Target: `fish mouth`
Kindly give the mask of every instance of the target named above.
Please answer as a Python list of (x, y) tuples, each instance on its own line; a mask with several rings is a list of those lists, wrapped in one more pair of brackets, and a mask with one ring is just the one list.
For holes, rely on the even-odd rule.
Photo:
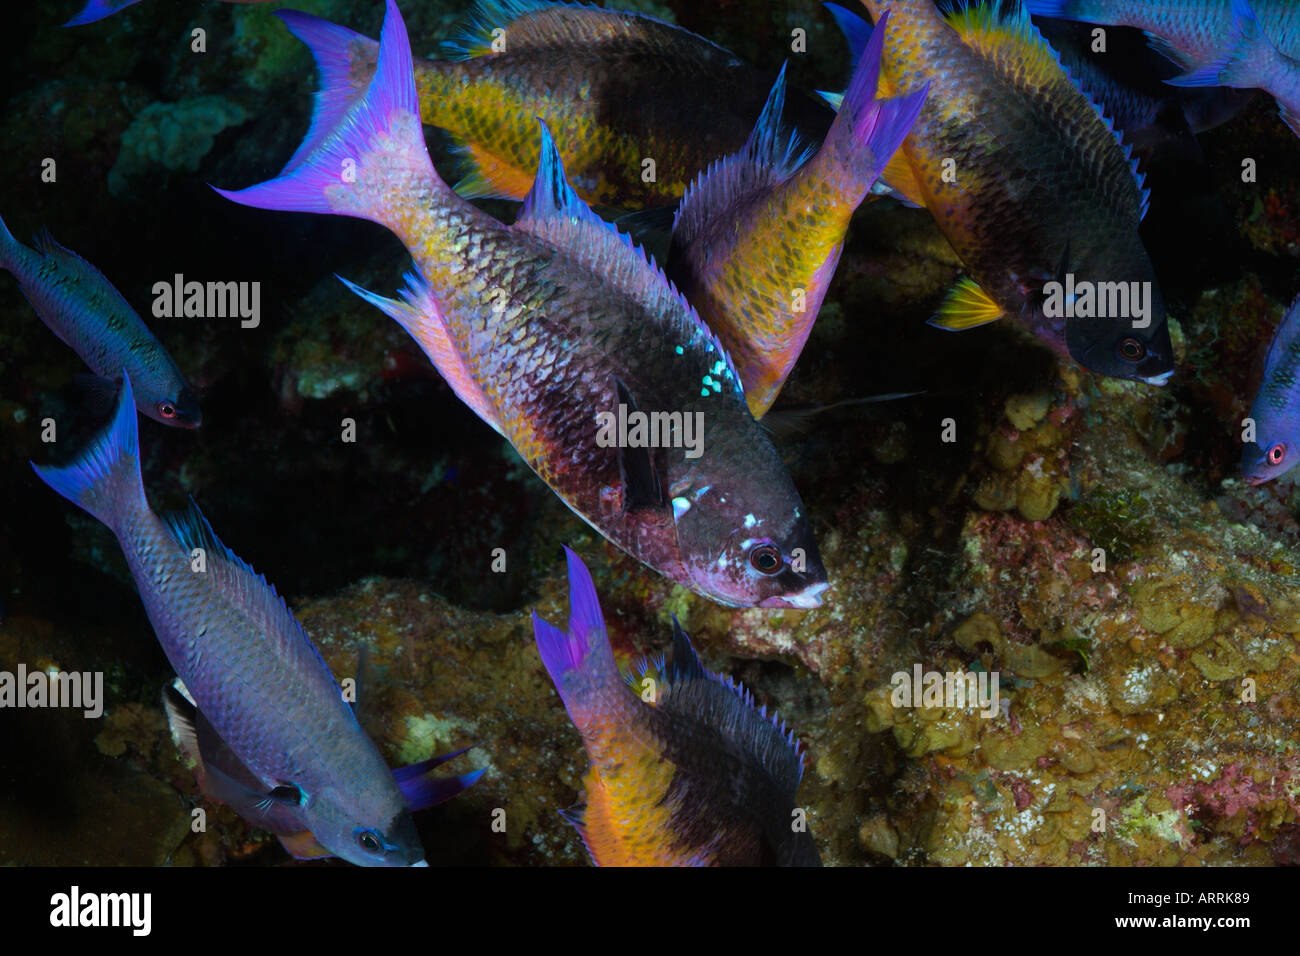
[(1142, 381), (1148, 384), (1156, 386), (1165, 386), (1175, 370), (1171, 368), (1160, 374), (1143, 378)]
[(758, 606), (768, 608), (785, 608), (808, 609), (820, 607), (822, 603), (821, 595), (830, 587), (830, 583), (824, 581), (812, 584), (795, 594), (769, 597), (760, 602)]
[(1267, 483), (1271, 479), (1259, 476), (1245, 476), (1244, 479), (1247, 484), (1254, 487), (1257, 487)]
[(421, 859), (409, 865), (411, 868), (418, 867), (423, 867), (427, 868), (429, 865), (425, 859), (421, 858)]

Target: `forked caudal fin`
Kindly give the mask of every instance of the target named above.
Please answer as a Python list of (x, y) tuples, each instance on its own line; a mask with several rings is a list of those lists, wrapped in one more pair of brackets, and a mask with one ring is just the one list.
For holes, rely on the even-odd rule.
[[(373, 221), (397, 230), (403, 207), (429, 193), (451, 197), (451, 191), (435, 173), (425, 147), (418, 106), (409, 41), (395, 0), (389, 0), (381, 38), (378, 66), (364, 96), (354, 102), (346, 72), (332, 67), (322, 72), (322, 89), (317, 95), (316, 114), (306, 140), (279, 178), (237, 191), (215, 190), (226, 198), (245, 205), (267, 209), (348, 215)], [(293, 17), (285, 21), (311, 45), (332, 32)]]
[(31, 465), (37, 475), (54, 490), (116, 531), (116, 523), (135, 504), (145, 500), (140, 468), (136, 410), (129, 378), (125, 373), (112, 420), (106, 429), (90, 441), (89, 445), (71, 464), (61, 467)]
[(838, 109), (838, 114), (815, 161), (820, 163), (825, 155), (850, 172), (854, 190), (865, 194), (889, 160), (899, 148), (917, 120), (928, 94), (929, 83), (899, 98), (877, 99), (886, 29), (890, 14), (885, 13), (869, 37)]
[(540, 656), (571, 716), (578, 701), (574, 699), (574, 689), (567, 678), (581, 673), (592, 684), (620, 680), (618, 670), (609, 641), (595, 588), (590, 573), (576, 553), (565, 547), (570, 587), (570, 616), (567, 633), (549, 624), (533, 611), (533, 626)]

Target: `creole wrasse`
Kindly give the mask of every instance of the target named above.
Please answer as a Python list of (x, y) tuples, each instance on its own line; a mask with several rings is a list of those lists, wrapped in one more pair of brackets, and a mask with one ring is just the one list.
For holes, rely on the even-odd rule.
[[(408, 329), (464, 403), (507, 439), (536, 473), (580, 516), (630, 555), (698, 593), (730, 606), (816, 607), (828, 584), (802, 503), (779, 455), (748, 411), (737, 373), (724, 350), (696, 313), (638, 248), (592, 212), (572, 190), (547, 127), (541, 124), (541, 157), (535, 183), (515, 224), (507, 227), (456, 195), (435, 173), (425, 148), (405, 26), (390, 0), (376, 73), (363, 99), (344, 105), (325, 77), (306, 151), (300, 150), (280, 178), (224, 196), (251, 206), (356, 216), (383, 224), (401, 239), (417, 265), (400, 302), (355, 290)], [(607, 426), (635, 415), (651, 428), (616, 436)]]
[(1275, 479), (1293, 468), (1300, 459), (1300, 297), (1296, 297), (1278, 325), (1267, 355), (1263, 377), (1249, 414), (1254, 423), (1255, 441), (1244, 444), (1241, 467), (1247, 482), (1256, 485)]
[[(971, 4), (943, 18), (930, 0), (864, 0), (877, 19), (888, 9), (881, 86), (884, 92), (912, 91), (930, 84), (922, 114), (881, 178), (910, 201), (928, 208), (970, 274), (952, 290), (932, 322), (945, 329), (966, 329), (1010, 315), (1062, 355), (1097, 373), (1162, 385), (1173, 371), (1173, 362), (1163, 298), (1137, 229), (1148, 201), (1133, 160), (1089, 97), (1078, 88), (1022, 10), (1001, 18), (993, 5)], [(1060, 291), (1068, 284), (1088, 297), (1077, 303)], [(1123, 301), (1116, 310), (1098, 309), (1098, 289), (1107, 303)]]
[(391, 773), (371, 740), (361, 728), (319, 652), (274, 588), (222, 544), (196, 506), (177, 516), (161, 519), (149, 506), (142, 486), (135, 410), (127, 374), (111, 425), (70, 466), (33, 468), (44, 482), (109, 527), (118, 538), (155, 634), (191, 698), (168, 700), (168, 712), (186, 750), (196, 757), (203, 792), (232, 806), (251, 823), (274, 831), (291, 853), (302, 858), (334, 855), (360, 865), (412, 865), (423, 862), (423, 852), (409, 811), (450, 798), (474, 782), (479, 773), (437, 780), (425, 772), (444, 758)]
[[(540, 157), (535, 119), (541, 118), (552, 131), (571, 184), (586, 202), (613, 207), (638, 209), (676, 203), (693, 177), (714, 160), (743, 147), (774, 78), (706, 39), (647, 15), (544, 0), (480, 0), (463, 33), (443, 45), (444, 59), (413, 61), (422, 122), (445, 130), (460, 150), (470, 172), (455, 188), (461, 196), (521, 199), (529, 192)], [(293, 32), (311, 46), (330, 99), (362, 94), (375, 70), (377, 43), (351, 30), (302, 13), (280, 14)], [(809, 141), (821, 140), (833, 116), (819, 99), (797, 91), (789, 99), (790, 120)], [(315, 147), (310, 134), (299, 155)]]
[(645, 669), (638, 679), (625, 680), (615, 661), (592, 579), (580, 557), (566, 548), (570, 590), (570, 618), (566, 632), (532, 614), (539, 654), (583, 740), (591, 764), (584, 780), (586, 806), (563, 813), (578, 831), (595, 864), (602, 866), (820, 865), (818, 851), (794, 801), (804, 765), (800, 746), (784, 725), (755, 706), (752, 696), (741, 685), (705, 669), (674, 617), (672, 663)]
[(135, 384), (134, 395), (140, 412), (167, 425), (197, 428), (202, 420), (198, 401), (175, 362), (132, 307), (102, 273), (83, 258), (56, 242), (46, 231), (38, 234), (36, 250), (19, 243), (0, 219), (0, 267), (15, 275), (25, 296), (43, 322), (95, 372), (94, 388), (116, 394), (115, 382), (128, 373)]
[[(64, 24), (65, 27), (77, 26), (97, 22), (113, 15), (128, 7), (140, 2), (140, 0), (87, 0), (86, 4), (78, 14)], [(222, 0), (228, 3), (256, 3), (271, 2), (271, 0)]]
[(1036, 15), (1139, 28), (1145, 32), (1153, 47), (1186, 72), (1167, 81), (1173, 85), (1189, 87), (1219, 86), (1264, 89), (1276, 98), (1282, 117), (1293, 132), (1300, 136), (1300, 5), (1291, 0), (1073, 0), (1026, 0), (1029, 10)]
[(726, 345), (740, 373), (749, 406), (755, 417), (762, 417), (777, 396), (808, 338), (840, 257), (850, 219), (913, 124), (924, 100), (925, 89), (891, 101), (875, 99), (883, 33), (878, 30), (857, 66), (827, 137), (811, 156), (800, 152), (796, 132), (780, 127), (785, 90), (783, 69), (744, 150), (715, 163), (686, 192), (674, 222), (666, 273)]

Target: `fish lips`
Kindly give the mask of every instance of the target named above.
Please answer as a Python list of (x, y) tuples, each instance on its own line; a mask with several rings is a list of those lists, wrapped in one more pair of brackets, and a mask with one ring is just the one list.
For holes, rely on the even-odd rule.
[(761, 601), (758, 606), (765, 608), (780, 608), (809, 609), (819, 607), (823, 604), (821, 596), (830, 586), (829, 581), (824, 580), (817, 582), (811, 583), (797, 593), (771, 596)]

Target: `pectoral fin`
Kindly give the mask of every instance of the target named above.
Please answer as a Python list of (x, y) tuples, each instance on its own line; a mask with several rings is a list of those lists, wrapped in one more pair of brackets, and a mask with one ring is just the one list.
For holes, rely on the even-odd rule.
[(928, 321), (930, 325), (950, 331), (958, 331), (973, 328), (996, 321), (1006, 314), (1005, 310), (998, 304), (976, 283), (968, 277), (962, 277), (949, 292), (935, 316)]

